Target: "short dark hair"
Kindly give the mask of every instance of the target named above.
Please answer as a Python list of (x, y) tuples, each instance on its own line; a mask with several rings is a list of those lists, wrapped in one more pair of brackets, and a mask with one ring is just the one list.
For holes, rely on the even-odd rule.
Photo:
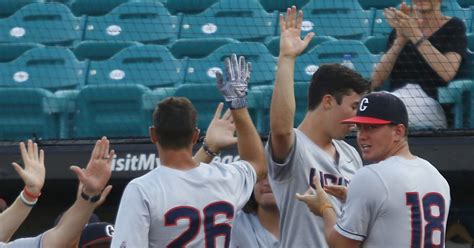
[(168, 97), (160, 102), (157, 106), (153, 114), (153, 123), (158, 140), (158, 143), (165, 149), (179, 149), (188, 147), (191, 144), (193, 135), (197, 124), (197, 111), (189, 100), (184, 97)]
[(308, 112), (316, 109), (321, 102), (324, 95), (328, 94), (334, 96), (338, 104), (341, 104), (343, 96), (351, 94), (351, 90), (359, 94), (369, 92), (370, 88), (370, 82), (362, 77), (360, 74), (344, 66), (337, 64), (325, 64), (320, 66), (318, 70), (313, 74), (308, 91)]

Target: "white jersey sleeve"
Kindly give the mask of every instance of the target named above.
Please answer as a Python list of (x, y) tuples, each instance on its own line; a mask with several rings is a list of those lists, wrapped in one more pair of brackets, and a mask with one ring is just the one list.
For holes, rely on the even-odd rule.
[(266, 147), (266, 151), (269, 162), (269, 168), (268, 168), (270, 176), (276, 181), (281, 181), (279, 182), (285, 181), (290, 178), (295, 167), (299, 166), (295, 163), (294, 164), (295, 157), (302, 156), (301, 153), (302, 149), (297, 149), (298, 145), (299, 147), (297, 136), (295, 132), (294, 136), (294, 140), (293, 145), (284, 161), (275, 161), (273, 158), (273, 149), (271, 146), (271, 134), (269, 137)]
[(234, 173), (233, 180), (233, 184), (234, 189), (233, 193), (236, 197), (236, 205), (237, 209), (243, 208), (249, 199), (253, 191), (256, 181), (256, 172), (249, 162), (242, 160), (231, 163), (228, 165), (230, 170)]
[(136, 184), (132, 183), (128, 184), (122, 196), (115, 224), (115, 230), (112, 241), (111, 247), (128, 247), (132, 245), (135, 247), (149, 247), (148, 242), (149, 238), (148, 236), (150, 224), (150, 217), (149, 204), (144, 196), (143, 190)]
[(341, 215), (335, 228), (340, 234), (350, 239), (361, 241), (365, 240), (369, 231), (369, 227), (373, 226), (376, 218), (383, 203), (387, 198), (387, 188), (373, 171), (367, 168), (360, 169), (352, 179), (350, 186), (348, 188), (347, 200), (343, 207)]
[(42, 244), (43, 234), (40, 235), (35, 237), (29, 238), (22, 238), (6, 243), (0, 242), (0, 248), (42, 248), (43, 246)]

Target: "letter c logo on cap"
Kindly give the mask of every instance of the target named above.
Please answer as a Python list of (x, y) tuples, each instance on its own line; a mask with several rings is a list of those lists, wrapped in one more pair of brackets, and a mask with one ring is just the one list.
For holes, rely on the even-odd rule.
[(368, 98), (363, 98), (360, 104), (359, 110), (361, 111), (365, 111), (367, 108), (367, 106), (369, 102)]

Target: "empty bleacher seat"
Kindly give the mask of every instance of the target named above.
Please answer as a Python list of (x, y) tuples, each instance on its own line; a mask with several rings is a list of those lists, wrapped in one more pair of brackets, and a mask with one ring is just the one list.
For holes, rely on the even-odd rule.
[(46, 45), (54, 45), (71, 46), (81, 39), (84, 22), (84, 18), (74, 16), (66, 5), (59, 3), (34, 3), (25, 6), (19, 10), (13, 15), (4, 19), (0, 19), (0, 42), (14, 43), (17, 42), (29, 42), (42, 43)]
[(167, 44), (173, 41), (176, 37), (178, 30), (178, 20), (176, 16), (171, 16), (167, 9), (159, 2), (129, 2), (120, 5), (104, 16), (96, 16), (88, 17), (84, 37), (85, 40), (120, 41), (136, 41), (144, 43)]
[(224, 72), (224, 59), (234, 53), (238, 56), (245, 56), (247, 61), (252, 63), (252, 74), (250, 82), (250, 86), (257, 85), (271, 84), (274, 80), (276, 69), (276, 58), (271, 55), (267, 49), (262, 43), (252, 42), (244, 42), (240, 43), (233, 43), (222, 46), (210, 55), (204, 58), (198, 59), (189, 59), (186, 71), (185, 84), (196, 83), (215, 83), (215, 72), (218, 71)]
[(274, 36), (277, 19), (274, 13), (267, 13), (256, 0), (243, 0), (239, 1), (231, 0), (221, 0), (200, 14), (194, 15), (183, 15), (179, 38), (233, 38), (242, 41), (256, 41), (263, 42), (269, 37)]
[(389, 7), (396, 7), (399, 3), (400, 5), (400, 0), (358, 0), (358, 1), (362, 7), (362, 8), (367, 10), (372, 8), (379, 9), (383, 9)]
[(147, 113), (143, 107), (143, 95), (148, 93), (149, 89), (140, 85), (90, 85), (83, 88), (77, 96), (77, 112), (74, 121), (73, 133), (75, 138), (95, 138), (103, 136), (114, 137), (144, 137), (148, 135), (148, 128), (151, 124), (151, 118)]
[(73, 13), (77, 16), (85, 15), (94, 16), (98, 16), (106, 14), (119, 5), (123, 3), (130, 2), (134, 1), (135, 2), (140, 0), (102, 0), (98, 1), (94, 0), (73, 0), (70, 5)]
[(124, 49), (109, 59), (102, 61), (90, 61), (89, 71), (87, 79), (87, 84), (92, 85), (121, 85), (140, 84), (151, 88), (173, 86), (182, 82), (184, 74), (182, 62), (174, 58), (167, 48), (161, 45), (140, 45), (136, 46), (131, 46)]
[(327, 0), (323, 1), (313, 0), (303, 7), (304, 19), (302, 25), (302, 35), (304, 35), (308, 32), (314, 32), (319, 35), (331, 36), (340, 39), (362, 39), (368, 35), (370, 30), (369, 12), (364, 11), (357, 1), (358, 0)]
[(44, 46), (38, 43), (0, 43), (0, 63), (9, 62), (17, 58), (25, 52), (31, 49), (39, 47), (44, 47)]
[(468, 43), (468, 49), (472, 51), (474, 51), (474, 33), (471, 33), (467, 35)]
[(36, 138), (47, 139), (53, 139), (58, 138), (59, 133), (57, 117), (48, 110), (45, 99), (52, 96), (52, 93), (43, 89), (21, 88), (0, 88), (0, 140), (5, 141), (5, 140), (16, 141)]
[(269, 12), (278, 11), (282, 12), (286, 12), (287, 8), (288, 8), (294, 5), (298, 8), (296, 9), (301, 9), (303, 6), (307, 4), (309, 0), (277, 0), (279, 1), (271, 0), (259, 0), (260, 4)]
[(53, 91), (63, 89), (70, 89), (77, 88), (84, 84), (86, 71), (86, 67), (85, 63), (77, 61), (74, 55), (69, 49), (61, 47), (42, 47), (29, 50), (15, 60), (8, 63), (0, 63), (0, 87), (33, 88), (43, 88)]
[(444, 0), (442, 1), (441, 2), (441, 10), (443, 14), (448, 16), (457, 17), (464, 21), (466, 28), (467, 32), (471, 32), (473, 10), (466, 8), (466, 9), (461, 7), (456, 0)]
[(372, 16), (371, 23), (371, 30), (370, 34), (371, 36), (380, 37), (388, 37), (392, 31), (392, 28), (387, 21), (384, 15), (384, 10), (378, 9), (373, 9), (372, 11), (373, 13), (369, 16)]
[(127, 47), (131, 46), (142, 45), (138, 42), (130, 41), (92, 41), (83, 41), (77, 44), (74, 48), (74, 53), (79, 60), (83, 60), (87, 59), (92, 60), (105, 60), (110, 58), (117, 53)]
[(367, 48), (372, 54), (380, 54), (385, 52), (387, 44), (388, 38), (388, 36), (381, 36), (377, 37), (373, 36), (369, 36), (364, 42), (364, 44)]
[(178, 39), (170, 46), (170, 50), (176, 58), (182, 58), (186, 57), (193, 58), (200, 58), (205, 57), (209, 55), (218, 48), (226, 44), (233, 43), (237, 43), (240, 41), (230, 38), (203, 38), (193, 39), (191, 38), (187, 39)]
[(470, 6), (474, 6), (474, 0), (457, 0), (458, 3), (461, 7), (465, 8), (469, 8)]
[[(333, 37), (327, 36), (322, 36), (316, 35), (318, 36), (314, 36), (306, 48), (303, 52), (304, 53), (305, 53), (309, 51), (316, 46), (322, 43), (329, 41), (333, 41), (338, 40)], [(273, 37), (273, 38), (269, 40), (266, 44), (267, 47), (274, 57), (279, 55), (280, 43), (280, 37)]]
[(9, 16), (13, 14), (18, 10), (24, 6), (31, 3), (42, 3), (45, 1), (43, 0), (0, 0), (0, 18), (4, 18)]
[(466, 79), (467, 80), (457, 80), (451, 81), (447, 87), (438, 87), (438, 99), (441, 104), (445, 105), (449, 105), (453, 107), (453, 112), (454, 116), (453, 127), (456, 128), (469, 128), (469, 124), (464, 123), (470, 119), (464, 117), (469, 114), (469, 109), (467, 95), (472, 94), (471, 88), (474, 84), (474, 81)]
[(191, 14), (195, 14), (199, 13), (203, 11), (218, 1), (219, 0), (164, 0), (166, 7), (168, 8), (171, 13), (175, 14), (180, 13)]
[(379, 60), (379, 56), (371, 54), (367, 49), (364, 44), (359, 41), (349, 40), (340, 40), (338, 41), (330, 41), (321, 44), (297, 59), (297, 66), (295, 66), (295, 81), (301, 81), (308, 82), (311, 78), (312, 74), (318, 69), (321, 64), (332, 63), (341, 63), (345, 54), (350, 54), (352, 57), (352, 61), (355, 67), (356, 71), (360, 73), (365, 79), (370, 79), (372, 73), (376, 64)]
[[(179, 86), (176, 90), (174, 96), (185, 97), (191, 101), (198, 112), (198, 126), (201, 130), (201, 132), (205, 132), (214, 115), (217, 104), (224, 101), (224, 99), (217, 88), (216, 83), (204, 83), (202, 84), (184, 84)], [(267, 133), (268, 129), (266, 131), (262, 128), (265, 123), (263, 123), (263, 108), (265, 105), (260, 91), (249, 90), (248, 101), (248, 106), (249, 112), (256, 127), (258, 132), (262, 134)], [(268, 98), (266, 102), (270, 102)], [(268, 109), (268, 104), (266, 104), (266, 105)]]

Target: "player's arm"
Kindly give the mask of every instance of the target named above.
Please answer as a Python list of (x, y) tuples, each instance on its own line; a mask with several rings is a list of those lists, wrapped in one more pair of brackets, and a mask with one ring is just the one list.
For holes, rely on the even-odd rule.
[(41, 192), (41, 190), (44, 184), (45, 177), (44, 154), (43, 150), (38, 150), (38, 146), (30, 140), (28, 140), (27, 149), (23, 142), (20, 143), (20, 150), (23, 162), (24, 162), (24, 169), (18, 163), (13, 163), (14, 168), (25, 184), (25, 188), (10, 207), (0, 214), (0, 242), (8, 242), (13, 235), (29, 214), (33, 206), (36, 202)]
[(216, 109), (214, 117), (209, 126), (207, 130), (205, 139), (202, 146), (194, 156), (194, 161), (199, 162), (207, 163), (211, 162), (215, 155), (220, 153), (221, 149), (234, 144), (237, 143), (237, 139), (234, 135), (235, 131), (235, 126), (233, 120), (232, 115), (229, 109), (222, 115), (223, 103), (219, 103)]
[(236, 54), (232, 54), (230, 58), (225, 59), (226, 80), (224, 80), (223, 75), (219, 73), (216, 74), (217, 86), (230, 108), (234, 122), (237, 134), (237, 141), (240, 158), (250, 163), (255, 169), (258, 181), (266, 177), (266, 160), (264, 152), (264, 148), (260, 137), (252, 121), (247, 108), (247, 101), (248, 83), (250, 79), (251, 69), (251, 64), (245, 62), (245, 57), (240, 57), (238, 61)]
[(281, 14), (279, 18), (281, 32), (280, 39), (280, 53), (279, 55), (275, 86), (273, 92), (270, 111), (271, 147), (274, 161), (283, 161), (287, 156), (290, 151), (294, 141), (294, 134), (293, 130), (294, 124), (295, 107), (294, 84), (294, 70), (296, 58), (307, 46), (315, 33), (308, 33), (303, 40), (300, 38), (303, 15), (301, 10), (297, 13), (296, 7), (288, 8), (286, 19)]
[[(56, 226), (43, 234), (43, 247), (54, 248), (71, 247), (80, 235), (84, 227), (87, 223), (95, 208), (99, 206), (104, 202), (112, 187), (106, 185), (111, 175), (111, 164), (113, 157), (115, 151), (109, 151), (109, 141), (105, 137), (97, 141), (93, 150), (91, 158), (86, 168), (82, 169), (76, 166), (71, 166), (71, 170), (76, 174), (80, 182), (78, 193), (74, 203), (64, 214)], [(83, 199), (82, 194), (89, 196), (100, 196), (99, 200), (95, 202)]]

